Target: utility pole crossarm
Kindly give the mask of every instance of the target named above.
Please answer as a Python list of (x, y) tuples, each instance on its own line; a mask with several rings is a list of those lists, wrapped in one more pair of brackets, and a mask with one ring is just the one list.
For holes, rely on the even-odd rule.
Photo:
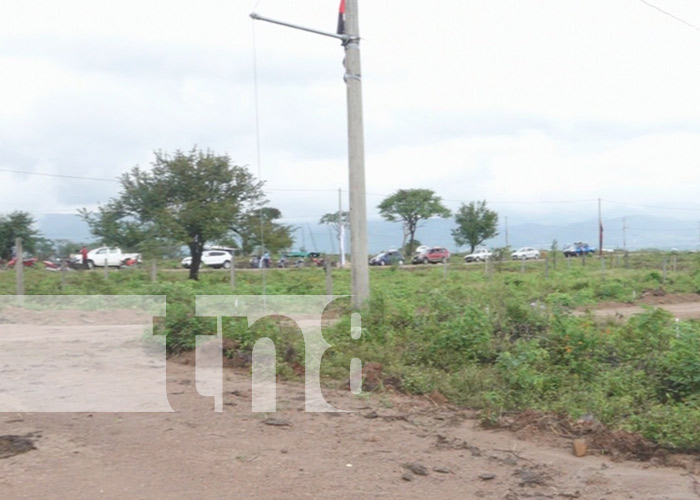
[(280, 25), (304, 31), (334, 38), (341, 40), (344, 44), (351, 40), (353, 37), (343, 34), (338, 34), (314, 29), (293, 24), (265, 17), (254, 12), (249, 15), (254, 20), (258, 20)]

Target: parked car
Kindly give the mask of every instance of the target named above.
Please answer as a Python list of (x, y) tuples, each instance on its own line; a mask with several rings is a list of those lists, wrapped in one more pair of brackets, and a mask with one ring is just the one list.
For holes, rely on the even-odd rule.
[(369, 260), (369, 265), (378, 265), (382, 266), (396, 264), (400, 265), (404, 264), (405, 259), (399, 250), (388, 250), (381, 252), (374, 257)]
[(450, 252), (446, 248), (442, 247), (429, 247), (424, 251), (415, 255), (412, 260), (412, 264), (423, 264), (445, 262), (449, 260), (450, 256)]
[(417, 254), (421, 254), (425, 252), (432, 247), (428, 246), (429, 245), (420, 245), (415, 249), (415, 253)]
[[(206, 250), (202, 252), (201, 263), (208, 267), (230, 269), (234, 258), (230, 252), (222, 250)], [(192, 257), (190, 256), (182, 259), (181, 264), (184, 268), (189, 269), (192, 262)]]
[(596, 250), (588, 245), (587, 243), (581, 242), (576, 242), (564, 248), (563, 252), (565, 257), (577, 257), (586, 254), (594, 254)]
[(486, 261), (486, 260), (491, 258), (492, 254), (493, 253), (486, 248), (482, 248), (474, 250), (474, 252), (465, 256), (465, 261), (468, 262)]
[(522, 247), (513, 252), (512, 252), (511, 256), (513, 260), (518, 260), (539, 259), (540, 257), (540, 251), (532, 247)]

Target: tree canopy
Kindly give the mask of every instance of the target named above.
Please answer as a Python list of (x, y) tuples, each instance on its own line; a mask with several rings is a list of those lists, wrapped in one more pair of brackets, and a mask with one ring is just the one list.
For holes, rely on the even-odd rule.
[(12, 250), (15, 244), (16, 238), (21, 238), (23, 251), (27, 254), (31, 254), (35, 252), (36, 246), (41, 238), (38, 231), (34, 227), (36, 222), (33, 216), (27, 212), (21, 211), (15, 211), (5, 215), (0, 215), (0, 258), (8, 260), (12, 257)]
[(192, 257), (189, 279), (197, 279), (203, 250), (206, 243), (223, 239), (253, 210), (261, 207), (265, 202), (261, 183), (244, 167), (232, 165), (231, 159), (226, 155), (217, 155), (210, 151), (202, 151), (194, 148), (188, 152), (177, 151), (172, 154), (156, 151), (151, 170), (143, 170), (137, 166), (120, 177), (121, 189), (119, 196), (111, 200), (95, 214), (82, 210), (81, 215), (88, 223), (94, 235), (103, 239), (106, 244), (119, 244), (129, 248), (145, 240), (160, 239), (188, 246)]
[[(392, 195), (384, 199), (378, 206), (380, 213), (386, 220), (394, 222), (402, 222), (404, 235), (402, 248), (406, 247), (412, 254), (414, 246), (414, 237), (419, 224), (423, 220), (433, 217), (440, 217), (445, 218), (450, 216), (450, 210), (442, 204), (442, 199), (429, 189), (401, 189)], [(405, 246), (408, 238), (408, 247)]]
[(497, 229), (498, 221), (498, 213), (487, 208), (486, 201), (476, 201), (466, 205), (462, 203), (454, 218), (458, 226), (451, 231), (455, 242), (459, 246), (469, 245), (471, 253), (480, 244), (484, 241), (498, 235)]

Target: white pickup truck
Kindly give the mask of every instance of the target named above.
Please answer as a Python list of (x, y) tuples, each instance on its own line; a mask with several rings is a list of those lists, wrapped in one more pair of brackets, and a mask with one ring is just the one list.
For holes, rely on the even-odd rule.
[[(114, 247), (99, 247), (89, 251), (87, 257), (87, 266), (90, 270), (95, 267), (120, 267), (125, 266), (127, 261), (135, 261), (141, 264), (141, 254), (137, 253), (123, 253), (120, 248)], [(72, 254), (71, 258), (82, 263), (82, 258), (81, 254)]]

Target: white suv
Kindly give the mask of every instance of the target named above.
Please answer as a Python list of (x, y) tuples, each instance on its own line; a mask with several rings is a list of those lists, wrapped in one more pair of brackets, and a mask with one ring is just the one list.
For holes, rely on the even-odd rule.
[(540, 253), (537, 249), (530, 247), (524, 247), (514, 251), (511, 255), (512, 259), (517, 260), (540, 259)]
[(468, 262), (485, 261), (491, 258), (492, 254), (487, 248), (479, 248), (472, 253), (465, 256), (465, 261)]
[[(230, 269), (233, 261), (232, 254), (227, 251), (221, 250), (204, 250), (201, 259), (202, 264), (208, 267)], [(190, 256), (182, 259), (181, 264), (183, 267), (189, 269), (193, 258)]]

